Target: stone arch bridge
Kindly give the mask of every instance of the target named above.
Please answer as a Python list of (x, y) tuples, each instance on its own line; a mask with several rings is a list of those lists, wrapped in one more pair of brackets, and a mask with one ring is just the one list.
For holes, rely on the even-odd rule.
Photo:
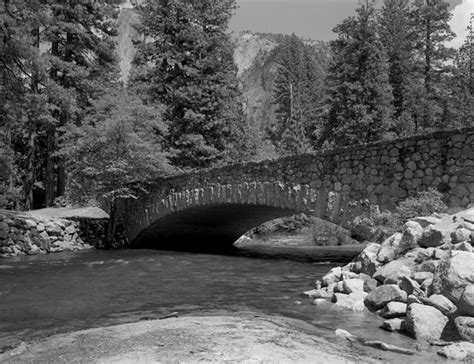
[(379, 142), (260, 162), (231, 165), (219, 168), (202, 170), (134, 184), (132, 188), (135, 192), (133, 197), (115, 199), (112, 205), (109, 229), (109, 243), (115, 247), (125, 246), (172, 247), (178, 243), (214, 245), (231, 244), (250, 229), (272, 219), (303, 212), (337, 223), (343, 222), (360, 213), (369, 204), (377, 204), (382, 209), (392, 209), (398, 201), (429, 188), (434, 188), (443, 193), (449, 205), (465, 207), (474, 202), (474, 127), (384, 142)]

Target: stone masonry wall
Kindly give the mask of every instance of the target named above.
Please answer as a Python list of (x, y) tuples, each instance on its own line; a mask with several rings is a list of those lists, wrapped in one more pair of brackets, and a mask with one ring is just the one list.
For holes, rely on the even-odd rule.
[[(32, 255), (49, 253), (67, 251), (73, 251), (84, 250), (94, 248), (88, 243), (83, 240), (90, 228), (87, 228), (88, 224), (80, 221), (73, 221), (65, 219), (42, 219), (16, 213), (8, 212), (0, 212), (0, 257), (6, 257), (22, 255)], [(104, 230), (105, 224), (101, 230)]]
[(195, 205), (227, 203), (267, 203), (276, 199), (279, 192), (281, 201), (290, 198), (303, 203), (282, 203), (281, 207), (310, 212), (317, 216), (337, 222), (351, 214), (357, 213), (361, 201), (378, 205), (382, 209), (392, 209), (400, 200), (432, 187), (444, 193), (447, 204), (452, 207), (465, 207), (474, 202), (474, 127), (459, 130), (440, 132), (404, 139), (336, 149), (275, 160), (226, 166), (221, 168), (204, 170), (193, 173), (177, 175), (134, 185), (138, 198), (118, 199), (113, 206), (109, 234), (120, 234), (132, 241), (139, 231), (160, 217)]

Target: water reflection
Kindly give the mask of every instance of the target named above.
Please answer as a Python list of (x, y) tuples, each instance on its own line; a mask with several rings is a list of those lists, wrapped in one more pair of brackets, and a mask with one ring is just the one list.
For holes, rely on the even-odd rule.
[[(0, 274), (0, 347), (16, 341), (54, 333), (134, 321), (144, 318), (156, 318), (177, 310), (182, 315), (199, 315), (221, 312), (251, 311), (302, 319), (314, 325), (314, 331), (333, 340), (333, 331), (339, 327), (375, 340), (385, 338), (393, 344), (414, 345), (407, 338), (373, 329), (381, 322), (376, 316), (366, 313), (352, 313), (330, 309), (330, 305), (317, 307), (301, 296), (301, 292), (312, 288), (312, 282), (320, 278), (334, 263), (304, 262), (287, 259), (269, 259), (261, 257), (248, 257), (249, 252), (244, 251), (236, 255), (218, 255), (146, 250), (124, 250), (120, 251), (95, 251), (77, 254), (66, 253), (43, 256), (3, 259)], [(321, 259), (328, 259), (321, 251)]]

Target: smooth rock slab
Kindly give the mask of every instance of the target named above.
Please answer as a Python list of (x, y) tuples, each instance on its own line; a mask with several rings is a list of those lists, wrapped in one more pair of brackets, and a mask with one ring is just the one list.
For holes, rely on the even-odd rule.
[(407, 293), (402, 290), (396, 285), (383, 285), (378, 287), (368, 294), (364, 302), (371, 308), (377, 310), (384, 307), (388, 303), (393, 301), (402, 302), (406, 302), (407, 298)]
[(418, 340), (423, 340), (428, 341), (435, 340), (439, 340), (445, 327), (449, 321), (447, 317), (442, 314), (439, 310), (433, 307), (420, 304), (414, 303), (409, 306), (408, 307), (406, 320), (405, 321), (407, 330), (412, 336)]
[(22, 352), (0, 354), (0, 362), (31, 363), (188, 363), (208, 362), (217, 363), (227, 362), (232, 363), (258, 363), (262, 362), (275, 363), (312, 363), (316, 362), (325, 363), (358, 362), (375, 363), (373, 358), (353, 353), (347, 349), (296, 329), (298, 321), (271, 317), (257, 318), (250, 316), (236, 316), (194, 317), (187, 316), (174, 319), (149, 321), (87, 330), (51, 336), (44, 339), (27, 344)]
[(455, 324), (458, 332), (463, 339), (472, 342), (474, 342), (474, 317), (459, 316), (455, 320)]
[(455, 360), (470, 361), (468, 362), (474, 361), (474, 344), (467, 342), (461, 342), (455, 343), (444, 347), (438, 351), (438, 355), (439, 355), (451, 360)]

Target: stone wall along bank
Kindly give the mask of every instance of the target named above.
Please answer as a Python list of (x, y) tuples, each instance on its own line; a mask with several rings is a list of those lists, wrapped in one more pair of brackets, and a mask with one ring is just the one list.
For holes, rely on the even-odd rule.
[(91, 249), (94, 247), (101, 247), (105, 234), (107, 220), (85, 219), (53, 219), (41, 218), (9, 212), (0, 212), (0, 257), (8, 257), (22, 255), (32, 255), (66, 251), (77, 251)]

